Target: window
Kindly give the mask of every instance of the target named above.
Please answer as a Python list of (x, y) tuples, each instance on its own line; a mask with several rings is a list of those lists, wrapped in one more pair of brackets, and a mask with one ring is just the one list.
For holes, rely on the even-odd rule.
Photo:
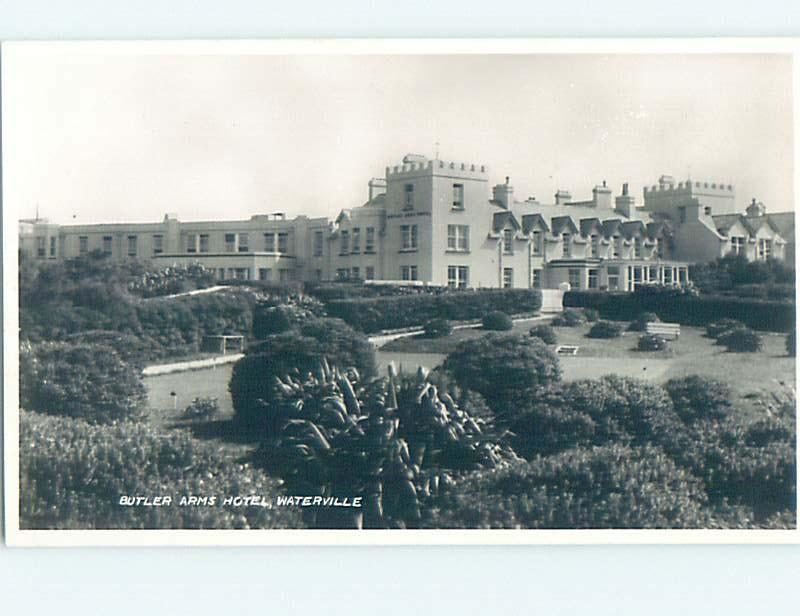
[(730, 240), (731, 246), (730, 252), (735, 255), (741, 255), (745, 254), (745, 237), (739, 236), (732, 236)]
[(614, 235), (613, 238), (613, 249), (612, 254), (613, 258), (617, 258), (617, 259), (622, 257), (623, 239), (620, 235)]
[(275, 232), (265, 232), (264, 235), (264, 250), (267, 252), (275, 252)]
[(664, 270), (664, 284), (667, 285), (672, 285), (673, 283), (673, 268), (667, 266)]
[(679, 219), (680, 223), (685, 223), (686, 221), (686, 207), (684, 206), (680, 206), (679, 208), (678, 206), (679, 215)]
[(280, 269), (279, 272), (279, 280), (282, 282), (286, 282), (291, 280), (291, 270), (289, 269)]
[[(314, 243), (313, 252), (314, 256), (318, 257), (323, 255), (324, 238), (323, 231), (315, 231), (314, 236)], [(273, 240), (274, 242), (274, 235)]]
[(44, 258), (46, 255), (46, 237), (37, 237), (37, 254), (36, 252), (38, 258)]
[(533, 255), (542, 255), (542, 233), (539, 231), (533, 231)]
[(127, 238), (127, 252), (128, 256), (135, 257), (137, 254), (137, 236), (133, 235), (129, 235)]
[(320, 269), (316, 269), (315, 272), (316, 279), (317, 281), (321, 281), (322, 279), (322, 270)]
[(503, 288), (513, 288), (513, 268), (503, 268)]
[(340, 255), (345, 255), (349, 254), (349, 242), (350, 238), (349, 235), (349, 231), (343, 230), (341, 231), (340, 250)]
[(209, 241), (210, 239), (208, 234), (201, 234), (199, 237), (199, 251), (202, 253), (209, 253)]
[(236, 235), (233, 233), (225, 233), (225, 252), (231, 253), (236, 251)]
[(633, 289), (635, 289), (637, 285), (641, 284), (643, 280), (643, 268), (639, 266), (635, 266), (631, 268), (633, 271)]
[(464, 210), (464, 188), (463, 184), (453, 184), (453, 200), (452, 209), (457, 210)]
[(590, 236), (591, 253), (591, 257), (598, 258), (600, 253), (599, 244), (599, 236), (595, 234)]
[(770, 258), (772, 254), (772, 240), (768, 239), (758, 239), (758, 258), (761, 260), (766, 260)]
[(270, 268), (259, 268), (259, 281), (271, 281), (272, 276), (272, 272)]
[(418, 225), (401, 225), (401, 250), (416, 250), (418, 247)]
[(571, 257), (572, 252), (571, 241), (571, 234), (565, 232), (562, 236), (562, 255), (565, 259)]
[(659, 282), (659, 280), (658, 267), (651, 266), (648, 270), (648, 281), (651, 282)]
[(223, 268), (218, 268), (218, 279), (220, 280), (224, 280), (225, 278), (225, 269)]
[(684, 268), (678, 268), (678, 274), (679, 282), (682, 286), (683, 285), (688, 281), (687, 270)]
[(581, 273), (580, 269), (568, 269), (568, 281), (571, 287), (575, 289), (580, 289), (580, 283)]
[(279, 232), (278, 235), (278, 253), (288, 253), (288, 242), (289, 236), (288, 232)]
[(469, 227), (466, 225), (448, 225), (447, 232), (448, 230), (447, 246), (448, 250), (452, 251), (465, 252), (469, 251)]
[(619, 267), (608, 267), (607, 271), (608, 281), (608, 290), (619, 290)]
[(663, 237), (657, 237), (656, 240), (656, 253), (659, 259), (663, 259), (665, 256), (665, 242)]
[(357, 280), (360, 279), (360, 268), (356, 266), (352, 268), (352, 278)]
[(414, 281), (418, 280), (418, 268), (415, 264), (410, 266), (401, 266), (401, 279), (407, 281)]
[(338, 268), (336, 274), (336, 278), (341, 281), (343, 280), (347, 280), (349, 276), (349, 270), (346, 268)]
[(49, 256), (52, 258), (56, 257), (56, 246), (57, 238), (55, 237), (50, 237)]
[(194, 234), (188, 234), (186, 237), (186, 253), (197, 253), (197, 236)]
[(710, 206), (705, 206), (704, 209), (704, 214), (708, 216), (710, 216), (712, 213), (712, 207)]
[(246, 233), (240, 233), (238, 237), (239, 241), (238, 242), (238, 252), (249, 252), (249, 235)]
[(88, 236), (79, 236), (79, 254), (84, 255), (88, 253)]
[(634, 258), (638, 259), (642, 258), (642, 248), (643, 244), (641, 238), (637, 237), (634, 241)]
[(588, 289), (599, 289), (599, 269), (588, 269)]
[(368, 266), (366, 267), (365, 278), (367, 280), (374, 280), (375, 277), (374, 268), (373, 266)]
[(448, 288), (465, 289), (468, 285), (469, 268), (466, 266), (448, 266)]
[(357, 227), (352, 229), (352, 240), (351, 253), (356, 254), (360, 254), (360, 228)]
[(153, 254), (163, 254), (163, 235), (159, 234), (153, 235)]
[(534, 269), (532, 272), (532, 287), (536, 289), (542, 289), (542, 269)]
[(108, 256), (112, 255), (112, 244), (113, 240), (112, 236), (103, 236), (102, 241), (102, 250), (103, 254)]
[(233, 273), (232, 278), (238, 280), (249, 280), (249, 268), (234, 268), (228, 271)]
[(505, 229), (503, 233), (503, 253), (509, 255), (514, 253), (513, 241), (514, 239), (514, 229)]
[(366, 227), (365, 250), (365, 254), (374, 253), (375, 249), (375, 227)]
[(404, 201), (403, 210), (413, 210), (414, 206), (414, 188), (413, 184), (406, 184), (404, 187)]

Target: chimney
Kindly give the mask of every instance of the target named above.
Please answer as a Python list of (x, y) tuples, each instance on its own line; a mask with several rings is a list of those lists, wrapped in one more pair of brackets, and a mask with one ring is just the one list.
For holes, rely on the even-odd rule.
[(759, 217), (764, 215), (766, 210), (765, 206), (762, 202), (758, 202), (754, 197), (749, 205), (746, 210), (746, 215), (749, 217)]
[(611, 208), (612, 204), (612, 193), (611, 189), (607, 187), (605, 179), (603, 181), (601, 186), (595, 186), (593, 190), (593, 203), (595, 207)]
[(505, 209), (508, 209), (513, 202), (513, 187), (510, 185), (508, 176), (506, 176), (504, 184), (498, 184), (493, 187), (493, 200), (497, 202)]
[(373, 178), (368, 182), (369, 194), (369, 201), (371, 201), (377, 196), (386, 192), (387, 183), (385, 179), (381, 178)]
[(572, 198), (570, 193), (567, 191), (559, 189), (554, 195), (555, 199), (555, 205), (562, 205), (570, 202)]
[(629, 219), (633, 217), (635, 212), (635, 198), (629, 194), (629, 190), (628, 183), (623, 183), (622, 194), (615, 198), (615, 211), (625, 217)]

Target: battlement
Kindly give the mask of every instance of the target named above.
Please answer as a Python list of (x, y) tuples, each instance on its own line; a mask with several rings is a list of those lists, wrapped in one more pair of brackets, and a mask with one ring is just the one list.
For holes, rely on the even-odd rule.
[(487, 180), (488, 176), (488, 168), (484, 165), (435, 159), (429, 160), (411, 160), (399, 165), (385, 167), (387, 180), (414, 175), (424, 174), (437, 175), (454, 175), (465, 178)]
[(732, 195), (735, 191), (734, 186), (723, 182), (718, 182), (695, 181), (687, 180), (684, 182), (661, 182), (657, 185), (650, 187), (644, 186), (644, 194), (661, 193), (681, 194), (690, 195), (694, 193), (705, 194), (719, 194)]

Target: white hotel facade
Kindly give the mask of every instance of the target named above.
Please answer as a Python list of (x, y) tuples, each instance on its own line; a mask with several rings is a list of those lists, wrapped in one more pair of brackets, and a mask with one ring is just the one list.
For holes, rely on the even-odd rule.
[(590, 200), (575, 201), (568, 192), (559, 190), (551, 203), (516, 199), (509, 178), (491, 188), (486, 166), (406, 155), (400, 164), (386, 168), (385, 178), (370, 179), (367, 203), (342, 211), (335, 220), (299, 216), (288, 220), (283, 214), (255, 215), (248, 220), (185, 222), (168, 213), (161, 222), (76, 225), (56, 225), (44, 220), (20, 220), (20, 250), (29, 258), (47, 260), (70, 258), (98, 250), (114, 260), (151, 260), (156, 266), (199, 262), (216, 273), (218, 279), (248, 279), (270, 281), (324, 281), (353, 279), (395, 281), (410, 281), (450, 287), (563, 288), (565, 282), (576, 289), (631, 290), (644, 283), (687, 284), (689, 263), (710, 261), (730, 253), (743, 254), (748, 260), (794, 259), (794, 209), (771, 215), (754, 199), (746, 208), (738, 204), (733, 186), (723, 183), (674, 180), (663, 175), (657, 184), (644, 190), (643, 202), (639, 207), (625, 185), (618, 196), (603, 182), (593, 188)]

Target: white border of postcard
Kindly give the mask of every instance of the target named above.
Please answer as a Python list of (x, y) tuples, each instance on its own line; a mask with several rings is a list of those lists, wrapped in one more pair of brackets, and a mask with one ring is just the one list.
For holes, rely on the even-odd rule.
[[(19, 530), (18, 291), (18, 259), (17, 212), (3, 202), (3, 269), (4, 291), (3, 322), (4, 358), (4, 481), (6, 543), (11, 546), (214, 546), (355, 545), (496, 545), (522, 544), (562, 545), (569, 544), (771, 544), (800, 543), (800, 530), (557, 530), (247, 530)], [(688, 39), (665, 38), (659, 39), (348, 39), (231, 41), (129, 41), (11, 42), (2, 44), (2, 68), (10, 58), (79, 47), (87, 51), (111, 54), (181, 54), (200, 55), (275, 54), (521, 54), (670, 53), (693, 54), (716, 53), (777, 53), (793, 55), (794, 158), (795, 164), (795, 204), (800, 190), (798, 103), (800, 99), (799, 38), (710, 38)], [(3, 169), (11, 153), (3, 147)]]

